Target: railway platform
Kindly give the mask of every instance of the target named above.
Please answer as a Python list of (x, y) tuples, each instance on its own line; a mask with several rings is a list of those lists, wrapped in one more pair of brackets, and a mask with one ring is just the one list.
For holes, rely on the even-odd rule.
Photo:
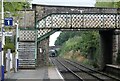
[(5, 75), (5, 81), (63, 81), (63, 78), (59, 72), (56, 67), (52, 66), (48, 66), (50, 67), (43, 67), (31, 70), (20, 70), (17, 72), (16, 73), (12, 72), (11, 71), (9, 78), (6, 73)]
[(120, 65), (107, 64), (106, 65), (105, 72), (110, 74), (113, 75), (114, 75), (120, 78)]

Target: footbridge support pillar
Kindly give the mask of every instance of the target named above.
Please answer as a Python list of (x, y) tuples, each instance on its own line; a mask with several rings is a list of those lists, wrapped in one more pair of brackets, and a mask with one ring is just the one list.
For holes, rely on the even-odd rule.
[(112, 60), (113, 48), (113, 34), (114, 30), (101, 30), (99, 31), (100, 37), (100, 50), (101, 48), (100, 53), (100, 69), (103, 70), (104, 70), (106, 64), (112, 64)]
[(38, 47), (37, 51), (38, 49), (37, 54), (37, 62), (36, 66), (39, 67), (45, 66), (49, 64), (49, 57), (48, 59), (49, 55), (49, 37), (47, 37), (47, 38), (39, 42), (38, 43)]

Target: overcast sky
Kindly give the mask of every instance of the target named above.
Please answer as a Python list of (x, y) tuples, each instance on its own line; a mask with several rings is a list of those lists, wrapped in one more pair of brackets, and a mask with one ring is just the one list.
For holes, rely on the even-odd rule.
[[(95, 3), (96, 0), (33, 0), (33, 2), (31, 3), (36, 4), (41, 4), (52, 5), (56, 5), (69, 6), (85, 6), (89, 7), (87, 6), (93, 7)], [(54, 46), (54, 43), (58, 36), (59, 36), (60, 32), (58, 32), (54, 33), (54, 34), (50, 36), (50, 41), (49, 45), (52, 46)]]
[(33, 2), (31, 3), (38, 4), (42, 4), (55, 5), (59, 5), (72, 6), (94, 6), (96, 0), (33, 0)]

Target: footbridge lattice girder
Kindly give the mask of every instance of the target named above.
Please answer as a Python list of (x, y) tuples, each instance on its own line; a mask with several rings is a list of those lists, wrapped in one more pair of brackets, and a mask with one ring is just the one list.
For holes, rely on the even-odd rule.
[(53, 30), (51, 29), (41, 29), (37, 30), (37, 38), (41, 37), (42, 36), (51, 31)]
[(114, 28), (120, 28), (120, 14), (111, 14), (103, 13), (105, 14), (86, 13), (82, 14), (78, 13), (80, 14), (76, 13), (77, 14), (73, 13), (53, 13), (49, 15), (38, 21), (37, 26), (37, 28), (54, 28), (67, 29), (72, 28), (76, 28), (80, 29), (78, 28), (85, 29), (83, 28), (87, 29), (85, 28), (90, 29), (99, 29)]
[(19, 40), (20, 41), (35, 41), (35, 33), (36, 35), (35, 30), (31, 30), (23, 29), (25, 30), (20, 30), (19, 33), (19, 37), (20, 35)]

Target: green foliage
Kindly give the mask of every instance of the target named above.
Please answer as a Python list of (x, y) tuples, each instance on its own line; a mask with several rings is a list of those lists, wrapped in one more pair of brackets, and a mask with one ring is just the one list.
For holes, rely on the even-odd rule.
[(79, 36), (80, 34), (80, 32), (78, 31), (74, 32), (70, 31), (65, 31), (61, 33), (55, 42), (55, 45), (61, 45), (70, 38), (74, 37), (75, 36)]
[(4, 51), (7, 51), (7, 49), (11, 49), (11, 52), (15, 52), (15, 48), (14, 41), (13, 43), (10, 37), (6, 37), (6, 39), (4, 47)]
[[(30, 3), (28, 2), (4, 2), (4, 12), (6, 12), (7, 11), (12, 13), (12, 16), (18, 16), (18, 13), (17, 15), (16, 11), (23, 10), (25, 8), (29, 8), (30, 7)], [(5, 13), (5, 16), (9, 16), (8, 13)], [(0, 4), (0, 12), (1, 10), (1, 2)]]
[(120, 8), (120, 1), (118, 2), (99, 2), (99, 0), (98, 1), (96, 0), (96, 2), (95, 6), (98, 7), (103, 7), (116, 8)]
[(61, 53), (63, 54), (71, 50), (75, 50), (74, 51), (76, 50), (75, 47), (77, 48), (78, 45), (77, 45), (79, 41), (79, 37), (76, 37), (72, 38), (65, 42), (62, 47), (64, 49), (61, 49)]
[(118, 8), (120, 8), (120, 1), (116, 3), (115, 2), (115, 6)]
[[(96, 67), (98, 66), (99, 56), (99, 33), (96, 31), (80, 31), (79, 33), (78, 31), (76, 35), (74, 31), (74, 35), (71, 37), (68, 36), (70, 35), (67, 35), (69, 38), (66, 39), (68, 40), (63, 42), (65, 43), (63, 43), (61, 48), (58, 53), (59, 53), (60, 56), (63, 57), (71, 51), (73, 51), (74, 54), (75, 52), (80, 50), (80, 55), (84, 56), (84, 57), (87, 59), (83, 61), (84, 64), (93, 65), (91, 66)], [(66, 32), (64, 33), (65, 32), (61, 32), (64, 34), (61, 35), (66, 35), (66, 34)], [(61, 40), (63, 38), (61, 37), (66, 37), (64, 36), (60, 36)], [(76, 58), (72, 58), (71, 56), (71, 59), (76, 60)], [(67, 33), (68, 34), (71, 34), (71, 32), (70, 32)], [(87, 57), (92, 57), (92, 59), (91, 59)]]
[(107, 7), (114, 8), (115, 7), (115, 3), (113, 2), (96, 2), (95, 6), (98, 7)]
[[(99, 55), (99, 33), (96, 31), (79, 31), (81, 32), (77, 32), (77, 34), (72, 37), (68, 38), (67, 37), (67, 41), (65, 41), (62, 45), (61, 49), (59, 50), (60, 56), (64, 57), (64, 55), (65, 57), (67, 53), (67, 56), (69, 52), (72, 51), (75, 53), (76, 52), (80, 50), (80, 55), (84, 56), (84, 57), (87, 59), (83, 61), (84, 64), (93, 65), (91, 66), (97, 67), (98, 65), (97, 66), (99, 59), (98, 61)], [(71, 59), (76, 60), (76, 58), (71, 57)], [(70, 32), (68, 33), (66, 34), (68, 35), (70, 33), (72, 33)], [(66, 35), (63, 31), (64, 34), (61, 35)], [(64, 36), (61, 37), (62, 40), (62, 37), (66, 37)]]
[(98, 54), (99, 42), (99, 33), (94, 31), (81, 31), (80, 33), (79, 31), (79, 36), (74, 36), (73, 38), (69, 38), (69, 40), (63, 43), (62, 48), (61, 46), (60, 53), (63, 54), (64, 54), (72, 50), (75, 51), (76, 51), (80, 50), (82, 55), (86, 57), (87, 57), (89, 53), (89, 49), (90, 51), (92, 47), (93, 48), (95, 49), (93, 52), (94, 59), (96, 59), (95, 55), (96, 57), (97, 55), (95, 54)]
[(5, 43), (4, 50), (5, 51), (7, 51), (7, 49), (11, 49), (11, 52), (15, 52), (15, 47), (13, 43), (7, 43), (6, 45)]
[(87, 59), (83, 61), (83, 64), (88, 65), (92, 65), (91, 62)]

